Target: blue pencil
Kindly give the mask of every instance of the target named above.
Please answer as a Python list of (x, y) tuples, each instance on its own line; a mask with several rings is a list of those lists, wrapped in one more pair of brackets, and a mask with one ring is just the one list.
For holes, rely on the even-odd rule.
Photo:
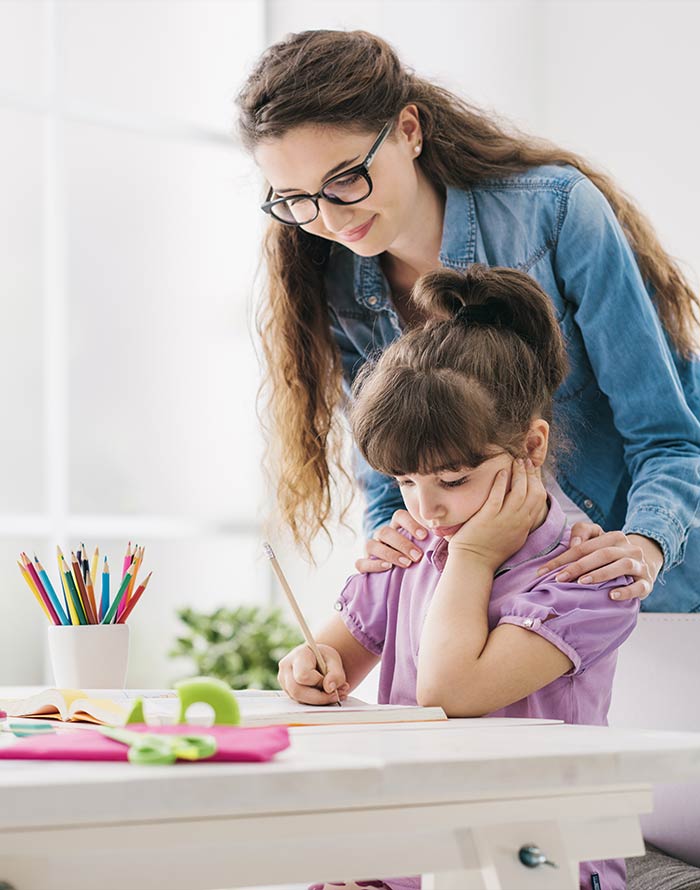
[(36, 565), (36, 569), (47, 593), (62, 625), (71, 625), (70, 617), (65, 613), (57, 596), (48, 575), (35, 554), (34, 558)]
[(109, 566), (107, 560), (107, 556), (105, 556), (102, 577), (102, 585), (100, 611), (99, 620), (101, 621), (104, 617), (109, 609), (110, 589), (110, 579)]

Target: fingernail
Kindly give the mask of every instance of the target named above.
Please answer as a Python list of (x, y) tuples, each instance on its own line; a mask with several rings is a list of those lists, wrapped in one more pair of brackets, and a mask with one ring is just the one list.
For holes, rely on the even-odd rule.
[(418, 560), (421, 556), (421, 552), (417, 550), (414, 549), (410, 551), (410, 556), (411, 556), (413, 560)]
[(621, 598), (621, 593), (619, 590), (615, 590), (610, 593), (611, 598), (617, 600)]
[(387, 569), (391, 568), (391, 563), (387, 562), (382, 562), (381, 564), (382, 568)]
[(555, 580), (560, 581), (564, 581), (569, 580), (570, 576), (569, 572), (564, 571), (555, 576)]
[(424, 529), (420, 528), (415, 532), (415, 537), (416, 537), (420, 539), (424, 539), (426, 537), (427, 533)]
[(405, 557), (401, 557), (399, 560), (400, 563), (405, 566), (410, 566), (412, 561)]
[(582, 543), (581, 542), (581, 538), (577, 536), (571, 539), (570, 546), (577, 546)]
[(540, 567), (536, 572), (536, 577), (538, 577), (544, 574), (548, 571), (547, 567)]
[(330, 692), (334, 692), (336, 689), (336, 684), (332, 682), (331, 681), (328, 685), (328, 688)]
[(582, 584), (591, 584), (592, 582), (592, 576), (588, 575), (579, 578), (579, 583)]

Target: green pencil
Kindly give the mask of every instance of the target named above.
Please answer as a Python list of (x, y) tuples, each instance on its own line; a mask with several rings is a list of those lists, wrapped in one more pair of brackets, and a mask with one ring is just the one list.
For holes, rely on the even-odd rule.
[(133, 566), (129, 568), (122, 581), (121, 585), (107, 613), (102, 619), (101, 624), (109, 624), (113, 619), (121, 601), (126, 592), (133, 573)]
[(72, 572), (68, 569), (61, 554), (61, 566), (65, 577), (69, 592), (81, 625), (87, 625), (88, 621), (79, 594), (72, 576)]

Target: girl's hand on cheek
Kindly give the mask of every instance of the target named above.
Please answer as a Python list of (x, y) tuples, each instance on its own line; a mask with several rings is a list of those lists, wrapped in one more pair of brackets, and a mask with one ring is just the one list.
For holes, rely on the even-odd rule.
[(398, 529), (404, 529), (413, 537), (423, 540), (427, 535), (425, 528), (416, 521), (407, 510), (400, 509), (394, 513), (390, 524), (380, 527), (374, 534), (373, 539), (366, 542), (366, 556), (357, 560), (355, 566), (359, 572), (365, 573), (386, 571), (394, 566), (407, 567), (421, 559), (423, 552), (410, 539), (399, 533)]
[(483, 505), (459, 530), (449, 541), (449, 553), (465, 552), (485, 563), (490, 570), (494, 571), (523, 546), (535, 522), (545, 506), (547, 495), (538, 473), (531, 462), (518, 459), (512, 462), (511, 472), (504, 468), (497, 474), (488, 497)]

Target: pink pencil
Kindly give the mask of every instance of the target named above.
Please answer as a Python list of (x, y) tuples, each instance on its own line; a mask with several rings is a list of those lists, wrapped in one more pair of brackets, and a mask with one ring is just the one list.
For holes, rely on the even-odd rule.
[(44, 587), (42, 582), (37, 573), (31, 561), (25, 553), (21, 553), (22, 560), (27, 570), (35, 584), (39, 593), (47, 608), (54, 624), (58, 625), (62, 624)]

